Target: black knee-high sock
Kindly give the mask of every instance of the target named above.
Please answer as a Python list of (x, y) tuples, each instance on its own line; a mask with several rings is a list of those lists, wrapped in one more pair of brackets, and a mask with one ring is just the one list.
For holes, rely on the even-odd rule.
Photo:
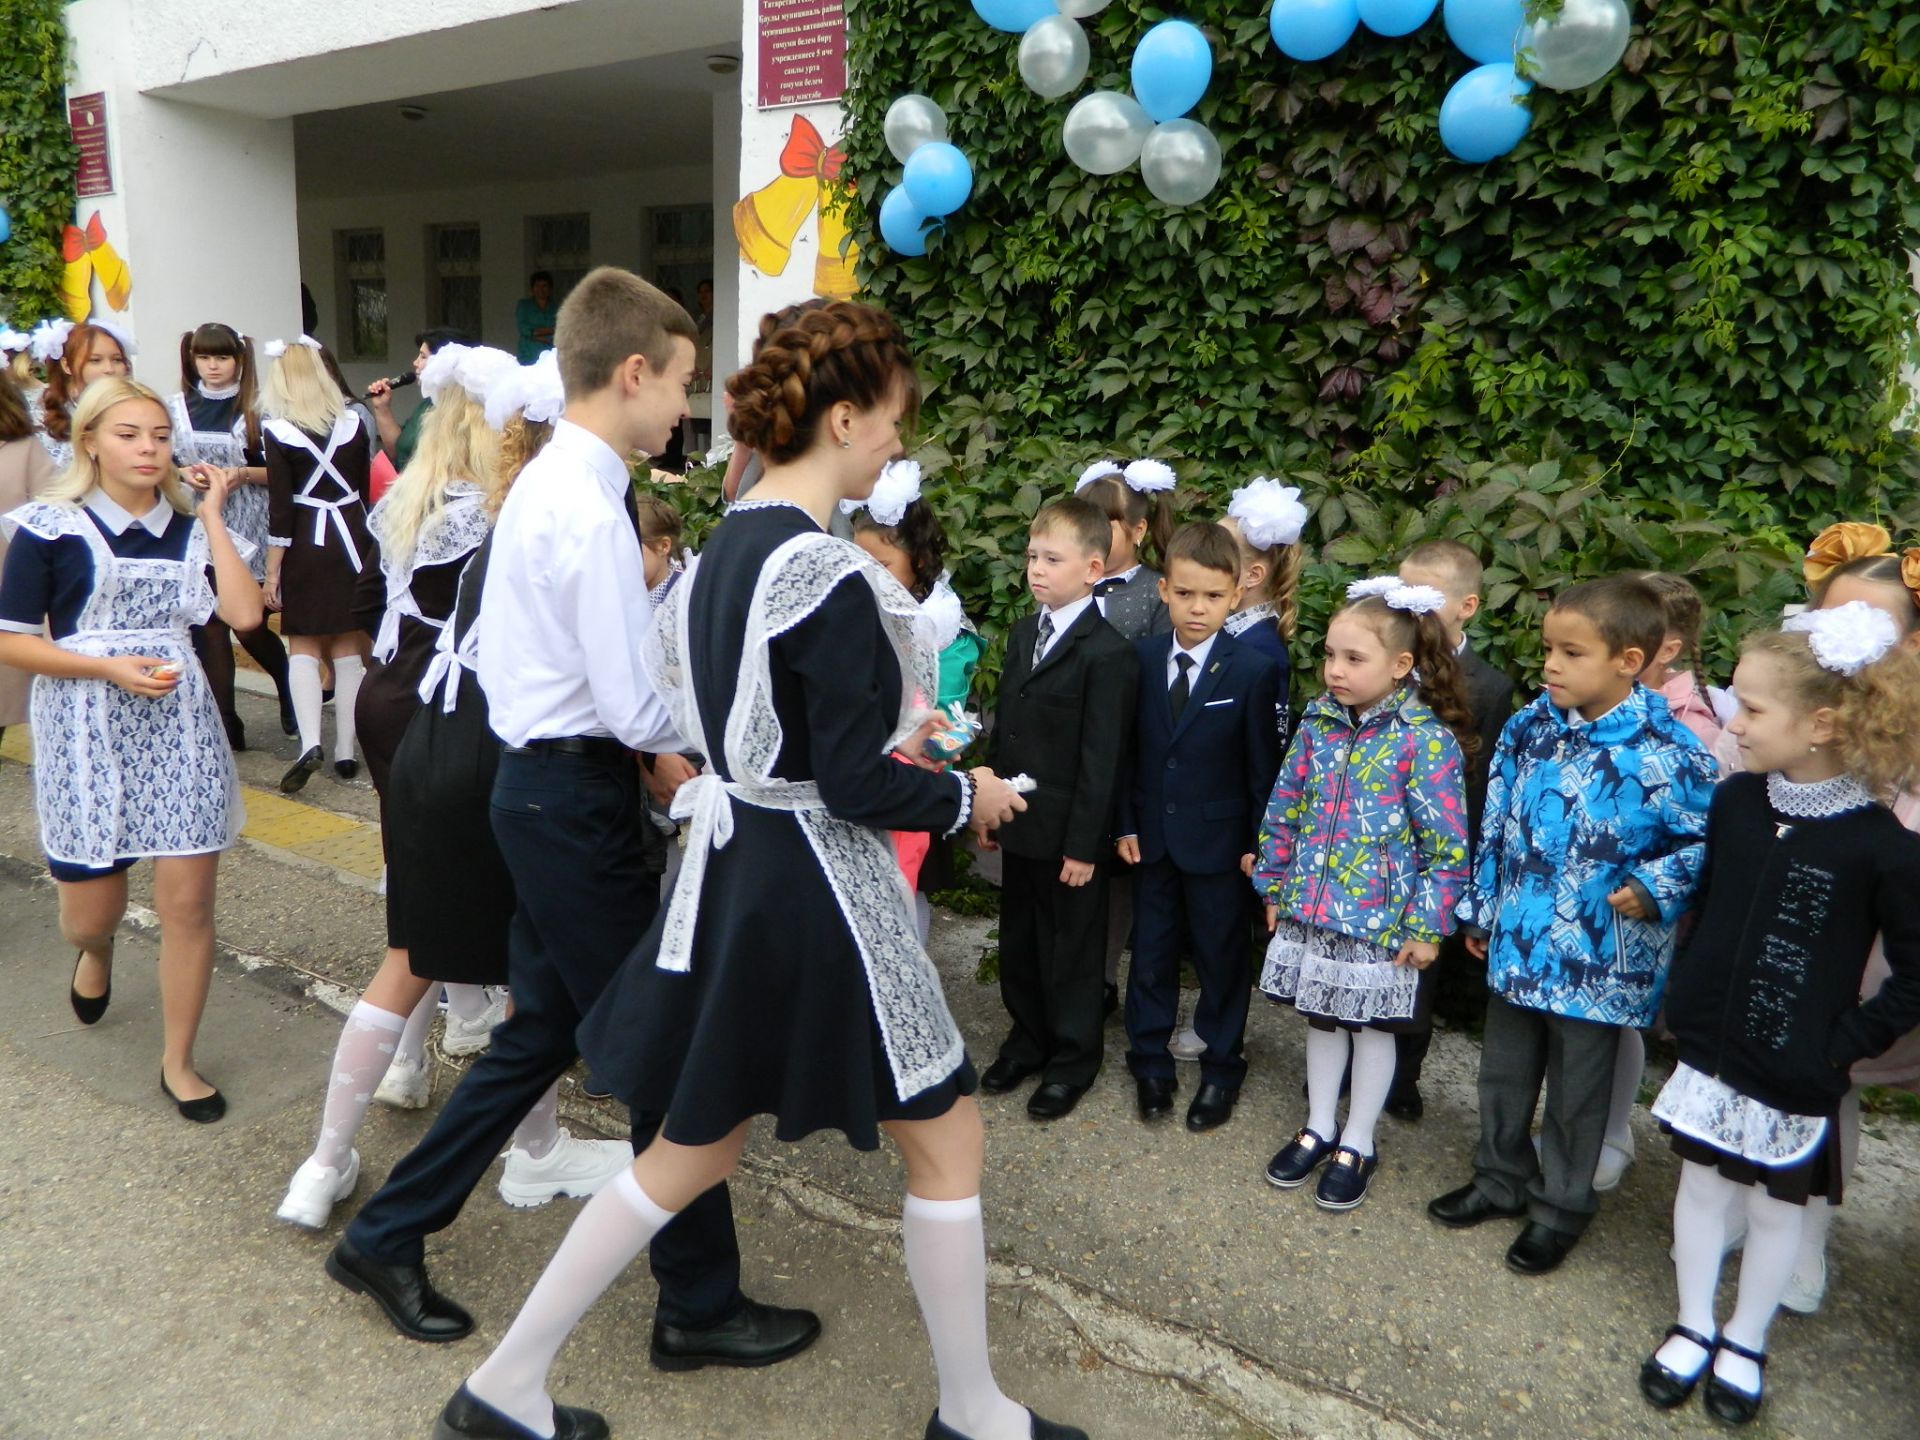
[(235, 714), (234, 689), (235, 663), (232, 644), (232, 633), (227, 625), (216, 616), (210, 616), (205, 624), (193, 630), (195, 648), (220, 714), (224, 720), (231, 721)]
[(273, 683), (283, 708), (290, 706), (290, 694), (288, 686), (288, 653), (280, 636), (263, 623), (250, 631), (240, 634), (239, 638), (243, 648)]

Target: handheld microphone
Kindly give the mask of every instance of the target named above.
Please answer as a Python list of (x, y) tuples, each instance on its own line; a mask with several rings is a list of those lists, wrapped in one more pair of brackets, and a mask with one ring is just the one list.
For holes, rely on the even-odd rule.
[[(402, 375), (387, 378), (385, 382), (389, 387), (390, 391), (396, 391), (418, 383), (418, 378), (416, 374), (410, 371)], [(373, 397), (371, 389), (360, 397), (364, 400)]]

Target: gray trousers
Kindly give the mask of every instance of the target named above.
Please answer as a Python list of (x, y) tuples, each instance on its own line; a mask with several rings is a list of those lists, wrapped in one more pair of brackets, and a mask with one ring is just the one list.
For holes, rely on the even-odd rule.
[[(1525, 1205), (1531, 1221), (1571, 1235), (1580, 1235), (1598, 1210), (1599, 1198), (1592, 1184), (1606, 1129), (1619, 1027), (1516, 1006), (1496, 995), (1489, 995), (1478, 1085), (1482, 1130), (1475, 1158), (1475, 1185), (1490, 1202), (1509, 1209)], [(1531, 1142), (1531, 1125), (1544, 1080), (1546, 1097), (1538, 1156)]]

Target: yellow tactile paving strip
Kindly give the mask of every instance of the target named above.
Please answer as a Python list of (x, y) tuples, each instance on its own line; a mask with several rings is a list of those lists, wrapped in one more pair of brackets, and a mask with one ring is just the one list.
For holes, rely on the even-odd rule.
[[(241, 787), (248, 818), (242, 836), (266, 847), (371, 880), (378, 879), (384, 864), (378, 824), (368, 823), (255, 787)], [(10, 727), (0, 742), (0, 759), (31, 763), (31, 742), (26, 727)]]

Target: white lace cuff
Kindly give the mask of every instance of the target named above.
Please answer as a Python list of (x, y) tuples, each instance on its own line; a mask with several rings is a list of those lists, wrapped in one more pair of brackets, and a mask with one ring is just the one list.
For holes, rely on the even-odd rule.
[(957, 819), (950, 829), (944, 833), (943, 838), (951, 838), (967, 828), (970, 822), (975, 792), (975, 785), (971, 775), (964, 772), (954, 772), (955, 777), (961, 784), (961, 800)]
[(272, 548), (290, 548), (292, 543), (291, 538), (271, 535), (267, 536), (267, 545)]

